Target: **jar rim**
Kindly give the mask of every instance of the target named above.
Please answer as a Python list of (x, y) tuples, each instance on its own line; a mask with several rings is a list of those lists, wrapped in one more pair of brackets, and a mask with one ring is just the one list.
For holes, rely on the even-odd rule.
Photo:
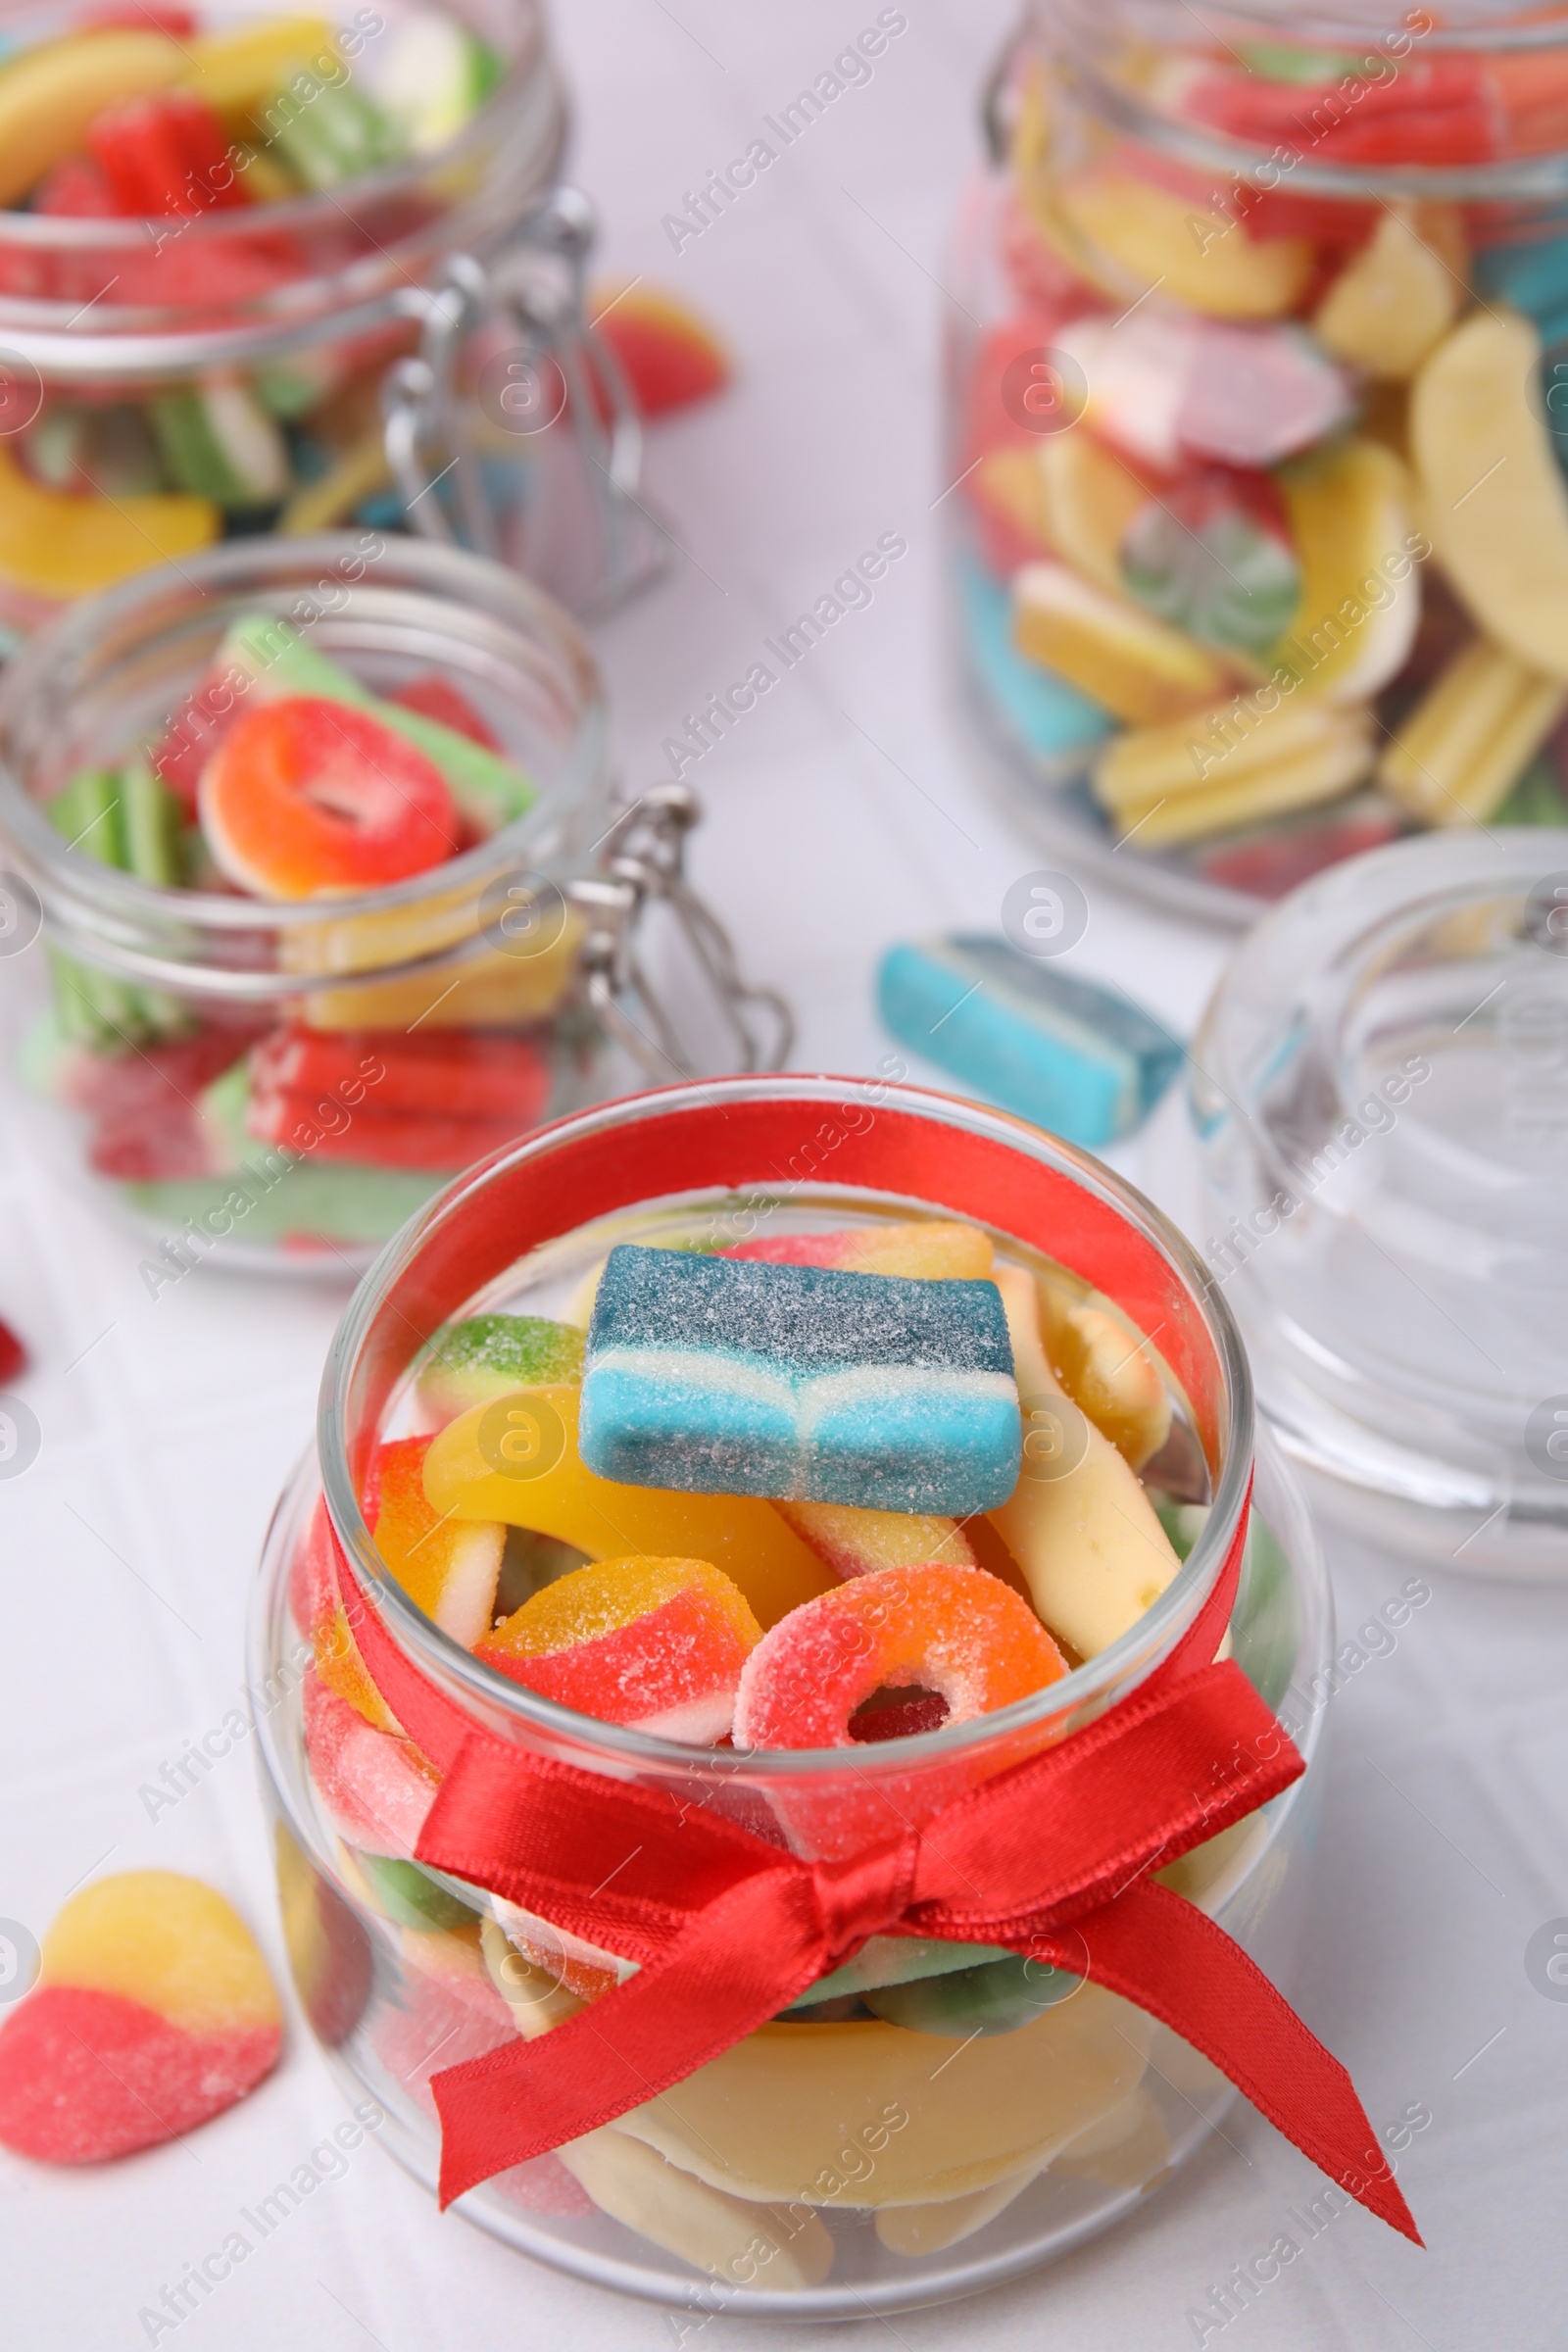
[(420, 274), (409, 269), (435, 226), (443, 252), (484, 245), (521, 220), (546, 196), (560, 166), (566, 134), (566, 103), (538, 0), (517, 0), (520, 39), (497, 84), (456, 135), (437, 150), (379, 167), (336, 190), (309, 191), (288, 199), (194, 216), (86, 219), (0, 209), (0, 251), (41, 257), (141, 251), (153, 225), (167, 225), (182, 247), (223, 246), (245, 237), (292, 232), (308, 244), (313, 231), (340, 227), (360, 203), (385, 204), (449, 179), (455, 169), (491, 157), (470, 192), (389, 247), (377, 243), (321, 277), (305, 273), (234, 305), (220, 324), (190, 323), (215, 308), (212, 300), (155, 306), (54, 300), (0, 292), (0, 338), (11, 366), (19, 359), (58, 380), (124, 379), (151, 370), (226, 365), (350, 336), (421, 315)]
[[(497, 1717), (596, 1751), (615, 1765), (710, 1770), (735, 1782), (811, 1779), (846, 1770), (845, 1749), (721, 1751), (692, 1746), (608, 1723), (549, 1700), (482, 1663), (433, 1623), (383, 1567), (364, 1518), (350, 1463), (349, 1400), (381, 1313), (430, 1243), (475, 1212), (487, 1192), (516, 1171), (585, 1140), (729, 1105), (840, 1103), (864, 1078), (771, 1073), (685, 1083), (627, 1097), (560, 1119), (467, 1170), (409, 1220), (361, 1280), (330, 1344), (318, 1398), (318, 1452), (326, 1508), (362, 1586), (405, 1656)], [(887, 1778), (988, 1746), (1002, 1746), (1046, 1718), (1096, 1709), (1119, 1683), (1136, 1688), (1168, 1654), (1213, 1586), (1243, 1523), (1251, 1485), (1253, 1403), (1250, 1367), (1228, 1303), (1191, 1244), (1139, 1190), (1095, 1157), (1008, 1113), (923, 1087), (887, 1082), (888, 1108), (912, 1120), (988, 1141), (1063, 1177), (1133, 1231), (1178, 1282), (1214, 1359), (1224, 1408), (1214, 1436), (1222, 1453), (1207, 1521), (1184, 1563), (1154, 1603), (1107, 1648), (1055, 1683), (1003, 1710), (910, 1737), (856, 1747), (853, 1758), (858, 1778)], [(847, 1208), (856, 1190), (885, 1200), (889, 1188), (845, 1185)]]
[[(562, 661), (577, 691), (578, 715), (560, 778), (523, 814), (461, 855), (404, 880), (352, 896), (277, 902), (152, 884), (95, 860), (76, 858), (28, 790), (11, 742), (25, 705), (95, 649), (134, 650), (137, 612), (159, 613), (164, 599), (187, 591), (228, 593), (249, 579), (263, 598), (320, 575), (347, 557), (364, 558), (362, 539), (349, 531), (291, 538), (241, 536), (142, 573), (75, 603), (22, 647), (0, 675), (0, 844), (16, 854), (48, 911), (82, 906), (132, 933), (173, 926), (216, 942), (230, 934), (287, 936), (336, 921), (360, 922), (417, 906), (433, 893), (460, 890), (507, 869), (603, 768), (607, 707), (598, 662), (588, 639), (572, 615), (533, 582), (482, 556), (403, 534), (376, 534), (392, 573), (371, 575), (447, 608), (502, 610), (518, 636), (541, 644)], [(287, 987), (342, 986), (351, 975), (287, 973)], [(184, 963), (163, 976), (190, 981), (206, 967)]]

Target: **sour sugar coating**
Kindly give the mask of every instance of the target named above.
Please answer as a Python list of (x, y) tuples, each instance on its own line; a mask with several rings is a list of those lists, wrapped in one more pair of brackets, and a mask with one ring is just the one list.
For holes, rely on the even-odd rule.
[(500, 1523), (444, 1519), (426, 1501), (422, 1475), (430, 1439), (409, 1437), (382, 1445), (372, 1458), (365, 1495), (365, 1514), (383, 1563), (411, 1597), (452, 1639), (471, 1649), (491, 1626), (506, 1531)]
[(476, 1405), (487, 1403), (514, 1389), (581, 1380), (585, 1335), (570, 1325), (533, 1316), (486, 1314), (451, 1324), (438, 1334), (431, 1352), (419, 1374), (416, 1391), (419, 1404), (446, 1422)]
[(314, 1671), (307, 1673), (302, 1690), (306, 1753), (317, 1793), (335, 1830), (351, 1844), (366, 1851), (405, 1859), (411, 1858), (436, 1792), (435, 1776), (409, 1740), (376, 1730)]
[(966, 1087), (1019, 1115), (1093, 1150), (1137, 1128), (1181, 1066), (1185, 1050), (1152, 1015), (1118, 993), (1030, 959), (1000, 939), (964, 936), (899, 944), (886, 955), (878, 978), (878, 1010), (892, 1035), (962, 1080)]
[(818, 1234), (802, 1234), (748, 1241), (716, 1253), (727, 1259), (829, 1268), (843, 1271), (927, 1279), (988, 1279), (994, 1255), (990, 1238), (977, 1226), (936, 1219), (885, 1225), (869, 1225)]
[(321, 699), (297, 697), (246, 710), (203, 769), (198, 798), (203, 834), (217, 863), (230, 880), (265, 900), (290, 901), (365, 891), (428, 870), (457, 854), (462, 845), (459, 813), (444, 778), (429, 758), (367, 712)]
[(762, 1631), (740, 1590), (716, 1568), (702, 1560), (636, 1557), (598, 1563), (572, 1572), (543, 1588), (479, 1645), (475, 1655), (544, 1696), (596, 1718), (695, 1744), (710, 1744), (729, 1733), (741, 1671)]
[(89, 2164), (161, 2143), (188, 2132), (245, 2095), (274, 2065), (282, 2036), (278, 2000), (253, 1937), (224, 1897), (198, 1880), (172, 1873), (142, 1870), (100, 1880), (70, 1898), (42, 1941), (38, 1981), (0, 2030), (0, 2142), (24, 2156), (62, 2164)]
[(612, 1250), (600, 1283), (588, 1336), (580, 1429), (581, 1458), (600, 1477), (677, 1490), (788, 1497), (956, 1517), (995, 1507), (1012, 1492), (1021, 1458), (1017, 1399), (1004, 1312), (990, 1281), (927, 1281), (774, 1263), (752, 1263), (627, 1245)]
[(977, 1565), (971, 1545), (956, 1520), (928, 1515), (867, 1510), (842, 1504), (781, 1500), (775, 1504), (782, 1517), (837, 1575), (846, 1580), (881, 1569), (908, 1567), (938, 1561), (956, 1565)]
[(735, 1745), (756, 1748), (821, 1748), (849, 1746), (855, 1711), (879, 1689), (918, 1685), (948, 1700), (948, 1722), (961, 1722), (1005, 1707), (1064, 1676), (1067, 1665), (1053, 1640), (1020, 1596), (984, 1570), (932, 1563), (866, 1574), (801, 1607), (773, 1628), (748, 1659), (735, 1707)]

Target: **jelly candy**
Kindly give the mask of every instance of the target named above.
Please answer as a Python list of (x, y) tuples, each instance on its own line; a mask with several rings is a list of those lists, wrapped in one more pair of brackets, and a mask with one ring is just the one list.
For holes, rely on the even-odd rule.
[(1049, 1319), (1048, 1349), (1054, 1373), (1070, 1396), (1136, 1471), (1163, 1446), (1171, 1429), (1171, 1400), (1147, 1345), (1124, 1322), (1103, 1309), (1085, 1303), (1058, 1306)]
[(578, 1389), (560, 1385), (517, 1390), (466, 1413), (434, 1437), (425, 1462), (425, 1490), (433, 1509), (466, 1519), (500, 1519), (572, 1545), (592, 1558), (624, 1556), (629, 1544), (643, 1556), (701, 1558), (712, 1562), (733, 1580), (764, 1626), (831, 1583), (830, 1574), (767, 1503), (750, 1496), (701, 1494), (615, 1484), (586, 1470), (577, 1451)]
[(232, 1907), (214, 1889), (193, 1878), (161, 1871), (136, 1871), (96, 1882), (68, 1899), (42, 1942), (37, 1983), (0, 2028), (0, 2141), (22, 2155), (65, 2165), (98, 2162), (178, 2137), (241, 2098), (273, 2068), (282, 2041), (280, 2009), (260, 1951)]
[(249, 197), (228, 157), (228, 141), (213, 108), (187, 92), (163, 90), (109, 107), (88, 127), (87, 144), (111, 190), (116, 214), (142, 217), (201, 217), (211, 210), (243, 207)]
[(1463, 651), (1397, 726), (1378, 764), (1378, 782), (1402, 806), (1426, 823), (1438, 827), (1486, 823), (1496, 811), (1568, 707), (1568, 661), (1558, 676), (1544, 676), (1497, 646), (1479, 640)]
[(372, 1682), (354, 1640), (341, 1599), (337, 1572), (340, 1550), (323, 1496), (319, 1496), (291, 1565), (289, 1595), (294, 1620), (312, 1640), (316, 1672), (328, 1690), (345, 1701), (374, 1729), (402, 1739), (401, 1727)]
[(274, 95), (293, 72), (308, 62), (327, 63), (335, 56), (333, 27), (321, 17), (268, 17), (227, 29), (202, 33), (190, 42), (180, 62), (182, 86), (195, 92), (237, 130), (254, 129), (253, 118)]
[(354, 1857), (374, 1906), (397, 1925), (421, 1933), (444, 1933), (463, 1926), (477, 1917), (473, 1910), (415, 1862), (361, 1852)]
[(1245, 839), (1219, 844), (1200, 857), (1199, 869), (1205, 878), (1265, 901), (1276, 901), (1336, 862), (1389, 843), (1401, 832), (1401, 822), (1393, 808), (1371, 795), (1362, 795), (1327, 822), (1315, 819)]
[(177, 488), (211, 500), (226, 511), (244, 512), (276, 503), (287, 491), (290, 475), (288, 456), (278, 427), (242, 378), (212, 376), (193, 384), (152, 395), (147, 410), (168, 470)]
[(79, 148), (92, 121), (115, 102), (167, 88), (180, 78), (187, 59), (178, 41), (146, 26), (73, 32), (55, 40), (16, 52), (0, 65), (0, 205), (15, 205), (57, 160)]
[(487, 1633), (491, 1623), (505, 1535), (502, 1525), (440, 1518), (425, 1500), (422, 1474), (428, 1439), (405, 1438), (382, 1445), (373, 1456), (368, 1476), (364, 1505), (366, 1520), (384, 1565), (417, 1606), (455, 1641), (470, 1650)]
[(712, 396), (730, 381), (731, 368), (727, 354), (710, 328), (681, 300), (664, 291), (635, 280), (631, 285), (599, 285), (592, 290), (589, 307), (596, 333), (610, 347), (620, 366), (640, 414), (651, 417)]
[(1483, 309), (1474, 313), (1438, 346), (1414, 381), (1410, 410), (1410, 446), (1424, 494), (1423, 515), (1451, 583), (1485, 634), (1531, 667), (1549, 676), (1568, 677), (1568, 489), (1552, 456), (1551, 438), (1535, 406), (1541, 348), (1537, 330), (1522, 317)]
[(285, 88), (260, 109), (258, 119), (287, 166), (311, 191), (330, 191), (401, 158), (405, 144), (396, 124), (363, 90), (332, 74), (345, 73), (340, 61), (333, 56), (300, 67)]
[(1001, 448), (982, 457), (963, 485), (971, 510), (983, 558), (993, 571), (1004, 575), (1054, 552), (1048, 525), (1041, 465), (1033, 448)]
[(1244, 468), (1273, 465), (1347, 422), (1353, 409), (1349, 387), (1342, 371), (1295, 325), (1244, 326), (1154, 311), (1141, 311), (1119, 321), (1098, 317), (1080, 318), (1062, 331), (1058, 347), (1082, 368), (1087, 383), (1086, 422), (1140, 462), (1170, 471), (1185, 454)]
[(306, 1749), (315, 1788), (338, 1834), (358, 1848), (410, 1859), (436, 1792), (436, 1779), (408, 1740), (374, 1729), (356, 1708), (340, 1697), (314, 1669), (305, 1676), (303, 1712)]
[[(252, 1085), (305, 1099), (323, 1091), (346, 1088), (345, 1100), (358, 1107), (363, 1097), (368, 1116), (396, 1112), (425, 1113), (522, 1131), (536, 1120), (549, 1091), (549, 1064), (541, 1046), (531, 1037), (442, 1032), (407, 1034), (376, 1029), (332, 1032), (286, 1026), (270, 1031), (251, 1054)], [(516, 1386), (527, 1376), (520, 1375), (506, 1385)], [(353, 1090), (356, 1075), (362, 1080), (359, 1094)]]
[(1390, 449), (1365, 439), (1350, 438), (1284, 468), (1279, 481), (1302, 575), (1300, 599), (1289, 632), (1261, 660), (1339, 704), (1368, 699), (1388, 684), (1407, 661), (1419, 621), (1421, 603), (1418, 564), (1429, 543), (1413, 525), (1413, 490), (1407, 470)]
[(1024, 1574), (1041, 1620), (1084, 1660), (1096, 1656), (1135, 1624), (1174, 1577), (1180, 1564), (1145, 1490), (1123, 1455), (1063, 1392), (1048, 1361), (1041, 1335), (1038, 1292), (1033, 1278), (1022, 1269), (1000, 1266), (996, 1278), (1006, 1307), (1026, 1423), (1024, 1469), (1010, 1501), (990, 1515)]
[(991, 1240), (978, 1226), (933, 1218), (909, 1223), (868, 1224), (827, 1233), (796, 1234), (773, 1240), (754, 1240), (731, 1246), (716, 1254), (728, 1258), (927, 1279), (984, 1280), (991, 1272), (994, 1255)]
[(445, 781), (430, 760), (364, 710), (302, 696), (248, 709), (220, 743), (202, 774), (199, 801), (203, 835), (223, 873), (260, 897), (287, 900), (353, 893), (426, 871), (458, 849), (458, 814)]
[(689, 1491), (775, 1494), (956, 1516), (988, 1508), (1010, 1492), (1017, 1473), (1016, 1396), (1001, 1300), (989, 1283), (924, 1281), (799, 1266), (758, 1264), (624, 1245), (611, 1251), (597, 1294), (587, 1341), (580, 1442), (583, 1461), (600, 1476)]
[(605, 1561), (573, 1571), (544, 1587), (479, 1643), (476, 1656), (541, 1695), (599, 1719), (692, 1744), (711, 1744), (729, 1732), (741, 1669), (762, 1631), (735, 1584), (705, 1560), (636, 1557)]
[(1543, 758), (1533, 762), (1521, 775), (1503, 803), (1495, 810), (1492, 821), (1495, 824), (1568, 826), (1568, 801), (1564, 800), (1561, 776), (1550, 759)]
[(946, 1698), (950, 1723), (959, 1723), (1012, 1704), (1065, 1675), (1067, 1665), (1050, 1636), (1019, 1595), (981, 1569), (938, 1563), (871, 1571), (800, 1607), (767, 1633), (745, 1663), (735, 1709), (734, 1743), (746, 1748), (828, 1748), (852, 1744), (851, 1719), (862, 1702), (883, 1687), (920, 1686)]
[(1065, 431), (1043, 440), (1035, 461), (1044, 511), (1044, 527), (1052, 550), (1084, 577), (1114, 595), (1123, 591), (1121, 548), (1127, 530), (1147, 503), (1150, 489), (1131, 466), (1088, 431)]
[(737, 2278), (754, 2274), (768, 2292), (800, 2292), (821, 2284), (833, 2266), (834, 2238), (814, 2213), (802, 2213), (800, 2202), (760, 2202), (727, 2193), (676, 2165), (647, 2143), (615, 2129), (605, 2127), (566, 2144), (558, 2154), (599, 2209), (638, 2234), (731, 2286)]
[(841, 1580), (881, 1570), (936, 1562), (969, 1566), (977, 1565), (971, 1545), (957, 1520), (902, 1512), (867, 1510), (845, 1504), (779, 1500), (774, 1508)]
[(470, 700), (449, 679), (439, 673), (433, 672), (416, 677), (391, 690), (385, 700), (399, 708), (426, 717), (473, 743), (499, 754), (503, 747)]
[(420, 9), (393, 24), (371, 53), (374, 60), (373, 96), (398, 129), (407, 152), (418, 155), (434, 153), (453, 139), (482, 104), (504, 70), (497, 54), (473, 32), (448, 15)]
[(218, 538), (221, 522), (216, 506), (203, 498), (181, 495), (147, 495), (113, 499), (55, 492), (27, 479), (9, 453), (0, 445), (0, 585), (38, 599), (63, 601), (108, 587), (161, 560), (173, 562)]
[(1411, 206), (1390, 206), (1384, 213), (1369, 244), (1348, 261), (1314, 313), (1313, 331), (1328, 351), (1378, 378), (1400, 380), (1410, 377), (1454, 320), (1464, 289), (1463, 277), (1419, 235)]
[(1119, 994), (1022, 956), (1001, 939), (963, 936), (899, 944), (888, 952), (879, 970), (876, 999), (883, 1021), (897, 1039), (952, 1072), (976, 1093), (1077, 1143), (1094, 1149), (1134, 1130), (1183, 1063), (1183, 1048), (1147, 1013)]
[(1142, 505), (1126, 528), (1120, 551), (1121, 585), (1149, 612), (1218, 649), (1259, 654), (1289, 628), (1299, 602), (1301, 579), (1277, 492), (1268, 478), (1212, 472), (1188, 479)]
[(1018, 650), (1033, 661), (1060, 673), (1069, 683), (1125, 721), (1139, 726), (1159, 723), (1219, 700), (1230, 674), (1216, 658), (1190, 639), (1128, 603), (1109, 596), (1061, 564), (1041, 564), (1026, 566), (1013, 581), (1013, 631)]
[(1309, 280), (1314, 260), (1311, 244), (1299, 239), (1253, 240), (1227, 219), (1205, 217), (1200, 204), (1112, 167), (1104, 166), (1057, 189), (1055, 213), (1070, 237), (1069, 257), (1114, 294), (1128, 300), (1158, 286), (1167, 299), (1213, 318), (1268, 320), (1294, 310)]
[(1079, 765), (1083, 750), (1100, 742), (1112, 728), (1113, 720), (1098, 703), (1062, 678), (1024, 658), (1013, 644), (1009, 591), (971, 559), (962, 559), (959, 569), (960, 596), (969, 650), (985, 695), (1000, 709), (1017, 739), (1040, 764), (1053, 773)]
[[(282, 621), (269, 614), (245, 615), (229, 626), (213, 663), (217, 675), (235, 668), (248, 681), (249, 696), (266, 702), (300, 696), (350, 706), (369, 711), (382, 725), (411, 742), (436, 765), (465, 814), (487, 834), (526, 811), (535, 799), (534, 789), (514, 764), (483, 742), (405, 703), (382, 700)], [(513, 964), (540, 959), (510, 957)]]
[(1375, 757), (1369, 716), (1364, 709), (1345, 708), (1298, 693), (1260, 712), (1255, 696), (1242, 696), (1218, 709), (1168, 725), (1125, 732), (1102, 749), (1092, 773), (1095, 794), (1124, 836), (1134, 833), (1145, 848), (1195, 838), (1339, 797), (1370, 771)]
[(1076, 1993), (1082, 1981), (1064, 1970), (1016, 1954), (973, 1966), (869, 1990), (861, 1996), (874, 2014), (910, 2031), (965, 2040), (971, 2036), (1012, 2033), (1034, 2022), (1044, 2010)]
[(7, 1324), (0, 1322), (0, 1387), (4, 1387), (26, 1370), (27, 1354), (22, 1342)]
[(573, 1326), (534, 1316), (485, 1314), (449, 1325), (436, 1338), (419, 1374), (416, 1393), (420, 1405), (446, 1422), (514, 1389), (580, 1380), (585, 1335)]

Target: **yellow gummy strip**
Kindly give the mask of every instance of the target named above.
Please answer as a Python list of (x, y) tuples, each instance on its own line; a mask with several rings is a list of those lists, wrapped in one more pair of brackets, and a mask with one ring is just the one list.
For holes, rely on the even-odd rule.
[(1343, 730), (1344, 720), (1334, 706), (1306, 701), (1282, 701), (1272, 711), (1257, 711), (1253, 698), (1240, 695), (1211, 709), (1159, 726), (1127, 731), (1109, 740), (1098, 760), (1096, 783), (1101, 796), (1117, 804), (1148, 801), (1169, 794), (1199, 791), (1223, 768), (1225, 782), (1259, 771), (1302, 750), (1330, 743)]
[(164, 562), (196, 552), (218, 538), (221, 521), (217, 507), (203, 498), (181, 495), (135, 495), (117, 500), (52, 491), (28, 480), (8, 451), (0, 444), (0, 579), (40, 596), (62, 599), (92, 592)]
[(181, 75), (186, 60), (179, 44), (155, 29), (108, 28), (79, 32), (24, 51), (0, 68), (0, 205), (13, 206), (58, 160), (79, 147), (89, 122), (110, 104), (169, 87)]
[(193, 1878), (158, 1870), (121, 1873), (86, 1886), (68, 1900), (42, 1941), (38, 1983), (114, 1994), (141, 2004), (186, 2032), (206, 2034), (280, 2025), (277, 1997), (257, 1945), (238, 1915), (217, 1890)]
[(1568, 687), (1530, 668), (1505, 650), (1483, 641), (1472, 643), (1454, 660), (1400, 728), (1382, 760), (1379, 780), (1404, 805), (1437, 826), (1485, 821), (1503, 799), (1568, 704)]
[[(765, 1500), (628, 1486), (600, 1479), (583, 1466), (577, 1451), (579, 1391), (573, 1386), (519, 1388), (459, 1417), (433, 1439), (423, 1467), (426, 1497), (437, 1512), (467, 1520), (498, 1520), (568, 1543), (597, 1560), (634, 1556), (696, 1559), (711, 1562), (739, 1587), (764, 1630), (800, 1603), (833, 1588), (837, 1581)], [(510, 1427), (518, 1431), (519, 1472), (527, 1469), (531, 1423), (547, 1432), (543, 1452), (548, 1457), (564, 1433), (565, 1448), (538, 1475), (513, 1474), (493, 1466)]]
[(181, 60), (181, 84), (224, 116), (242, 116), (273, 97), (293, 69), (336, 59), (334, 28), (323, 19), (303, 16), (269, 20), (231, 31), (202, 35), (193, 40)]
[(1371, 766), (1371, 748), (1364, 732), (1355, 731), (1277, 764), (1264, 774), (1243, 775), (1233, 782), (1214, 781), (1207, 789), (1154, 805), (1141, 820), (1136, 808), (1116, 810), (1117, 817), (1130, 828), (1136, 823), (1138, 844), (1145, 846), (1192, 839), (1329, 801), (1348, 790)]

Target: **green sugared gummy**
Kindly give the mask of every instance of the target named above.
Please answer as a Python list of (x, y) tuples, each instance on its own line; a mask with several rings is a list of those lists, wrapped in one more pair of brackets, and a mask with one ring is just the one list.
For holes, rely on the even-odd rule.
[(418, 1932), (443, 1932), (460, 1928), (478, 1916), (472, 1908), (456, 1897), (416, 1863), (355, 1850), (355, 1859), (387, 1916), (400, 1926)]
[[(141, 762), (124, 771), (108, 768), (78, 769), (47, 805), (46, 815), (74, 853), (153, 883), (176, 881), (173, 843), (177, 808), (160, 781)], [(48, 951), (60, 1027), (67, 1036), (100, 1054), (122, 1053), (150, 1039), (178, 1034), (191, 1025), (190, 1009), (163, 991), (144, 989), (69, 956), (51, 944)]]
[(884, 2021), (926, 2034), (958, 2039), (1010, 2033), (1034, 2022), (1045, 2011), (1077, 1990), (1081, 1980), (1064, 1971), (1016, 1953), (1004, 1958), (956, 1972), (867, 1990), (859, 1996)]
[(416, 1390), (421, 1403), (436, 1411), (457, 1415), (516, 1388), (554, 1383), (579, 1383), (582, 1377), (584, 1335), (579, 1328), (540, 1317), (489, 1314), (459, 1321), (441, 1333), (419, 1376)]

